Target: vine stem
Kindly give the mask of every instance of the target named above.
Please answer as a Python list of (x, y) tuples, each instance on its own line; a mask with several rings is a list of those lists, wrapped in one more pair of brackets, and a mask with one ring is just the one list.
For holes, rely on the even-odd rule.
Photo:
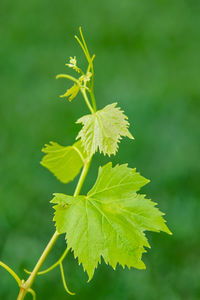
[[(56, 231), (50, 240), (46, 247), (35, 266), (33, 270), (28, 278), (24, 283), (22, 280), (22, 283), (20, 287), (20, 290), (18, 295), (17, 300), (23, 300), (28, 291), (29, 293), (31, 289), (31, 287), (36, 277), (38, 272), (45, 261), (48, 255), (51, 251), (51, 250), (54, 245), (60, 234)], [(84, 182), (90, 166), (91, 160), (91, 159), (85, 162), (85, 163), (80, 177), (74, 193), (74, 196), (77, 196), (80, 192), (81, 189)]]
[(43, 264), (51, 250), (57, 239), (59, 235), (56, 231), (50, 240), (42, 254), (35, 266), (27, 281), (21, 284), (20, 291), (17, 300), (23, 300), (26, 294), (31, 287), (39, 270)]
[(81, 91), (87, 106), (88, 106), (89, 109), (92, 114), (94, 113), (94, 109), (93, 109), (87, 96), (85, 88), (82, 88)]
[(89, 160), (85, 162), (82, 172), (77, 185), (73, 196), (76, 197), (78, 194), (79, 196), (80, 191), (85, 180), (85, 178), (87, 174), (91, 163), (91, 159), (89, 159)]

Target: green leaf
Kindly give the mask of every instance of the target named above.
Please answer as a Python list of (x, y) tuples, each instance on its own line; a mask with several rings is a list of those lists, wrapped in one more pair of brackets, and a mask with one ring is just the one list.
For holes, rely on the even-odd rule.
[(79, 133), (77, 139), (81, 138), (83, 144), (90, 157), (92, 155), (99, 149), (100, 152), (103, 152), (104, 155), (109, 154), (107, 155), (116, 154), (118, 148), (118, 144), (122, 136), (126, 136), (133, 140), (133, 137), (128, 129), (129, 125), (127, 118), (128, 119), (120, 109), (119, 107), (116, 107), (117, 103), (113, 103), (94, 113), (82, 117), (76, 122), (83, 124), (83, 127)]
[(66, 91), (66, 93), (60, 96), (62, 98), (69, 97), (68, 100), (71, 101), (76, 97), (80, 89), (80, 85), (75, 83), (71, 88)]
[(72, 146), (62, 146), (57, 143), (53, 142), (50, 142), (50, 144), (46, 144), (42, 151), (46, 154), (43, 158), (41, 162), (41, 164), (52, 172), (61, 182), (66, 183), (67, 183), (71, 181), (77, 176), (84, 164), (84, 161), (86, 157), (80, 141), (78, 141)]
[(106, 263), (111, 265), (115, 269), (118, 262), (123, 266), (133, 267), (144, 270), (145, 266), (141, 259), (146, 247), (150, 247), (148, 242), (144, 233), (146, 230), (158, 232), (163, 231), (170, 234), (171, 233), (166, 225), (161, 212), (154, 206), (157, 204), (141, 195), (136, 193), (140, 188), (149, 182), (134, 169), (128, 168), (127, 165), (116, 165), (113, 169), (111, 163), (109, 163), (99, 169), (98, 179), (92, 189), (88, 192), (87, 196), (80, 196), (74, 197), (62, 194), (56, 194), (51, 203), (56, 203), (54, 220), (59, 233), (66, 233), (66, 237), (68, 248), (72, 248), (74, 254), (87, 272), (90, 280), (93, 276), (96, 267), (103, 257)]

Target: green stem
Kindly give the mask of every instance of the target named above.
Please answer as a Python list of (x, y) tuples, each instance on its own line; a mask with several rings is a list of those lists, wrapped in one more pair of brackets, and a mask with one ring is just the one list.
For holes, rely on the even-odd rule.
[(21, 285), (20, 292), (18, 296), (17, 300), (23, 300), (27, 292), (31, 287), (39, 270), (46, 259), (46, 258), (50, 252), (57, 239), (59, 235), (57, 232), (55, 232), (45, 249), (38, 261), (29, 277), (26, 282)]
[(27, 291), (21, 287), (20, 290), (19, 294), (18, 295), (17, 300), (19, 299), (21, 299), (19, 300), (24, 299), (25, 295), (26, 295)]
[[(93, 108), (95, 112), (97, 111), (96, 100), (95, 99), (94, 92), (93, 83), (91, 86), (90, 96), (92, 101)], [(92, 80), (93, 82), (93, 78), (92, 76)]]
[(94, 110), (91, 105), (87, 96), (85, 88), (81, 88), (81, 91), (85, 101), (88, 107), (92, 114), (94, 113)]
[[(36, 265), (26, 282), (23, 282), (22, 285), (20, 280), (20, 290), (18, 295), (17, 300), (23, 300), (28, 291), (29, 293), (31, 288), (31, 287), (39, 270), (43, 264), (51, 250), (56, 241), (59, 236), (59, 233), (55, 232), (45, 249), (38, 261)], [(76, 188), (74, 194), (74, 196), (77, 196), (79, 194), (90, 166), (91, 160), (90, 158), (90, 160), (86, 162), (84, 166), (80, 177)], [(8, 269), (8, 268), (9, 267), (5, 268)]]
[(91, 160), (91, 159), (86, 163), (85, 164), (82, 171), (81, 175), (79, 179), (79, 181), (77, 185), (74, 193), (74, 197), (77, 197), (75, 196), (79, 195), (80, 191), (85, 180), (85, 178), (88, 172), (90, 166)]
[(81, 36), (82, 42), (80, 40), (76, 35), (75, 37), (82, 49), (87, 59), (89, 64), (87, 72), (89, 72), (89, 71), (91, 67), (92, 75), (91, 89), (90, 94), (91, 98), (93, 107), (93, 111), (96, 112), (97, 108), (96, 106), (96, 102), (94, 94), (94, 72), (93, 61), (95, 57), (95, 55), (92, 56), (92, 59), (91, 57), (84, 38), (81, 27), (79, 27), (79, 31)]

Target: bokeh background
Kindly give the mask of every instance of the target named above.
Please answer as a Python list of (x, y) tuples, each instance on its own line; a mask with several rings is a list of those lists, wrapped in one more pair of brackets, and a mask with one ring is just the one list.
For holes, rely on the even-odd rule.
[[(20, 276), (24, 276), (23, 268), (32, 268), (54, 231), (54, 225), (52, 221), (53, 210), (49, 202), (53, 192), (73, 193), (75, 183), (64, 185), (58, 182), (56, 178), (39, 164), (42, 156), (41, 149), (44, 144), (52, 140), (64, 145), (70, 145), (81, 127), (73, 123), (87, 111), (80, 96), (71, 104), (58, 98), (70, 85), (66, 80), (55, 81), (55, 74), (68, 71), (64, 65), (69, 56), (76, 55), (81, 65), (85, 66), (85, 60), (73, 36), (78, 32), (78, 26), (82, 25), (91, 52), (96, 53), (95, 66), (95, 91), (99, 108), (116, 101), (125, 111), (129, 118), (135, 141), (123, 139), (117, 157), (111, 157), (114, 163), (128, 162), (131, 167), (136, 167), (145, 176), (151, 179), (151, 183), (143, 189), (159, 206), (166, 214), (166, 218), (173, 235), (147, 233), (152, 247), (143, 257), (147, 267), (146, 271), (124, 270), (119, 266), (115, 272), (103, 263), (95, 273), (94, 279), (88, 284), (86, 275), (70, 254), (66, 260), (64, 266), (69, 287), (77, 293), (73, 299), (92, 299), (103, 300), (122, 299), (155, 300), (200, 299), (200, 166), (199, 162), (200, 134), (200, 0), (125, 0), (121, 1), (107, 0), (96, 1), (64, 0), (20, 0), (16, 1), (0, 0), (0, 158), (0, 258), (15, 270)], [(68, 299), (61, 282), (58, 269), (37, 279), (35, 285), (39, 300)], [(15, 300), (18, 290), (14, 281), (4, 270), (0, 268), (0, 300)], [(85, 192), (94, 183), (97, 173), (97, 165), (105, 163), (110, 159), (97, 154), (84, 187)], [(51, 254), (45, 266), (49, 266), (62, 252), (65, 246), (64, 237), (61, 237)]]

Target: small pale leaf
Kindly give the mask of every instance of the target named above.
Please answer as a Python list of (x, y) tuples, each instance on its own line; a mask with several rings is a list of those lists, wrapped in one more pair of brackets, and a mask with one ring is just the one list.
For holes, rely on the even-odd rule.
[(129, 125), (128, 119), (120, 109), (119, 107), (116, 107), (117, 103), (113, 103), (94, 113), (82, 117), (76, 122), (84, 125), (77, 137), (78, 140), (80, 138), (86, 150), (90, 156), (92, 155), (99, 149), (100, 152), (103, 152), (104, 155), (108, 154), (109, 155), (114, 154), (115, 155), (118, 149), (118, 144), (122, 136), (126, 136), (133, 140), (133, 137), (128, 129)]
[(166, 225), (161, 213), (155, 206), (156, 204), (149, 199), (145, 199), (145, 195), (137, 194), (137, 191), (149, 181), (143, 177), (133, 169), (127, 167), (127, 165), (118, 165), (113, 168), (111, 163), (100, 168), (96, 183), (86, 196), (79, 196), (75, 197), (62, 194), (55, 194), (52, 203), (57, 204), (54, 206), (55, 212), (54, 220), (59, 233), (66, 233), (67, 246), (74, 251), (74, 256), (78, 258), (79, 262), (87, 272), (90, 280), (93, 276), (96, 267), (103, 257), (106, 263), (111, 265), (115, 269), (118, 263), (124, 266), (133, 267), (144, 270), (145, 266), (142, 260), (142, 254), (146, 252), (145, 247), (150, 247), (145, 235), (144, 231), (150, 231), (171, 233)]

